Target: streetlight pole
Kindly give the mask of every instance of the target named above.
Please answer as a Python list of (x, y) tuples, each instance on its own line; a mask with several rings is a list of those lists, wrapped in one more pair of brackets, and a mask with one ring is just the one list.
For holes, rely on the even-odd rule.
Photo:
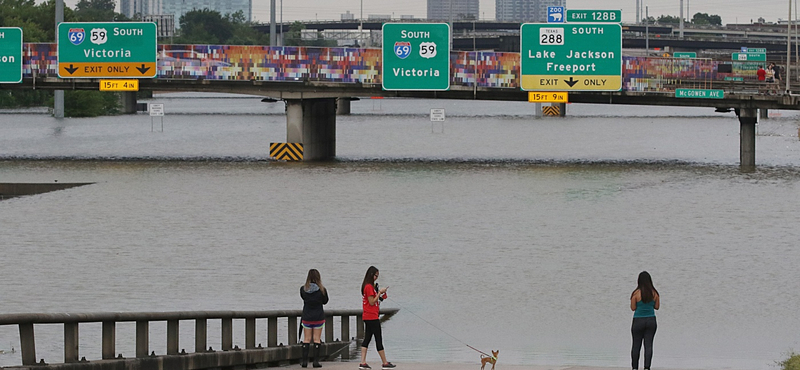
[(275, 47), (277, 42), (276, 25), (276, 0), (270, 0), (270, 46)]
[(453, 47), (453, 14), (452, 9), (453, 11), (453, 5), (452, 7), (453, 0), (449, 0), (449, 10), (448, 8), (449, 18), (450, 35), (449, 44), (451, 51)]
[(786, 82), (785, 87), (786, 85), (786, 93), (789, 94), (790, 90), (790, 76), (791, 54), (791, 33), (792, 15), (791, 11), (792, 9), (792, 0), (789, 0), (789, 7), (787, 31), (787, 57), (785, 78)]
[(646, 38), (646, 57), (649, 57), (649, 7), (645, 5), (645, 18)]
[(684, 11), (683, 0), (680, 0), (680, 12), (679, 29), (680, 27), (679, 35), (680, 39), (683, 39), (684, 35)]

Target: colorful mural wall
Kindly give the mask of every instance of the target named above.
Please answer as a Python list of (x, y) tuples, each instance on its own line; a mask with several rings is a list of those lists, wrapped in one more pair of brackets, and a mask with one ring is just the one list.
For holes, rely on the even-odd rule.
[[(158, 45), (158, 78), (181, 79), (291, 81), (320, 81), (346, 83), (381, 84), (381, 49), (296, 47), (241, 46), (223, 45)], [(740, 77), (747, 81), (756, 81), (757, 62), (724, 62), (702, 59), (623, 57), (623, 91), (673, 91), (678, 86), (685, 87), (712, 88), (714, 84), (726, 83), (725, 77)], [(520, 59), (518, 53), (484, 52), (459, 52), (451, 52), (451, 85), (458, 86), (494, 88), (519, 88)], [(23, 77), (41, 76), (57, 77), (57, 55), (56, 44), (24, 44)], [(732, 64), (732, 73), (718, 73), (717, 68), (720, 63)]]

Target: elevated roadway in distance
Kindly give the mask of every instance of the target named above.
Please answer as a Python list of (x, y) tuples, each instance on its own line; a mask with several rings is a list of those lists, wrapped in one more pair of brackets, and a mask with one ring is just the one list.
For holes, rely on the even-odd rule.
[[(684, 28), (684, 38), (679, 38), (678, 26), (666, 25), (653, 25), (629, 24), (623, 23), (623, 47), (644, 49), (647, 43), (645, 34), (649, 33), (649, 48), (663, 48), (667, 47), (683, 50), (723, 49), (738, 50), (743, 46), (751, 48), (765, 48), (770, 54), (770, 60), (785, 61), (786, 43), (786, 29), (759, 25), (726, 27), (701, 26)], [(455, 21), (452, 26), (454, 50), (489, 50), (513, 52), (519, 52), (519, 22), (481, 21)], [(422, 23), (427, 22), (447, 22), (422, 19), (380, 20), (308, 21), (302, 22), (307, 30), (323, 32), (348, 31), (358, 31), (360, 26), (365, 31), (380, 31), (384, 22)], [(269, 33), (270, 24), (258, 24), (253, 27), (260, 32)], [(278, 32), (288, 32), (292, 24), (277, 25)]]

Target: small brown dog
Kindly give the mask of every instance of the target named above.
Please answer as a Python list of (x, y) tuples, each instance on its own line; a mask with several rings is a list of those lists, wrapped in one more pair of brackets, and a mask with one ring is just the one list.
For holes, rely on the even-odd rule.
[(490, 351), (492, 352), (492, 356), (485, 355), (481, 354), (481, 361), (482, 365), (481, 370), (484, 370), (484, 368), (487, 363), (491, 363), (493, 365), (492, 366), (491, 370), (494, 370), (497, 359), (498, 353), (499, 355), (499, 350), (497, 351)]

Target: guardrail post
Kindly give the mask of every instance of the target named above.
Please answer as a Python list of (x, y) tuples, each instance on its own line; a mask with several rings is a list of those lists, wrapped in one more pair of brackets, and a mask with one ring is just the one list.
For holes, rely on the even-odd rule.
[(115, 321), (103, 321), (102, 324), (102, 359), (115, 359)]
[(356, 323), (357, 339), (363, 339), (364, 337), (364, 329), (363, 318), (361, 315), (357, 316)]
[(246, 335), (245, 342), (245, 349), (255, 349), (256, 333), (256, 321), (255, 317), (249, 317), (245, 319), (245, 337)]
[[(349, 327), (350, 317), (347, 315), (341, 315), (341, 341), (350, 341), (350, 331)], [(350, 358), (348, 349), (341, 352), (341, 358), (344, 360)]]
[(143, 358), (148, 357), (149, 353), (149, 321), (136, 321), (136, 358)]
[(35, 365), (36, 363), (35, 343), (34, 330), (34, 323), (26, 323), (24, 324), (19, 324), (20, 339), (21, 345), (21, 349), (22, 365)]
[(207, 319), (196, 319), (195, 342), (195, 352), (200, 353), (204, 352), (208, 349), (206, 347), (207, 341)]
[(167, 355), (178, 355), (179, 339), (179, 320), (168, 320), (167, 325)]
[(64, 353), (65, 363), (71, 363), (78, 362), (79, 356), (79, 331), (78, 322), (72, 323), (64, 323)]
[(289, 316), (288, 319), (288, 344), (294, 344), (298, 343), (298, 331), (297, 316)]
[(222, 338), (221, 342), (223, 351), (227, 351), (233, 349), (232, 340), (232, 326), (233, 318), (224, 318), (221, 320), (222, 326)]
[(268, 325), (267, 332), (268, 336), (267, 341), (268, 347), (277, 347), (277, 317), (268, 317)]
[(325, 342), (333, 342), (334, 338), (333, 316), (326, 316), (325, 329)]

